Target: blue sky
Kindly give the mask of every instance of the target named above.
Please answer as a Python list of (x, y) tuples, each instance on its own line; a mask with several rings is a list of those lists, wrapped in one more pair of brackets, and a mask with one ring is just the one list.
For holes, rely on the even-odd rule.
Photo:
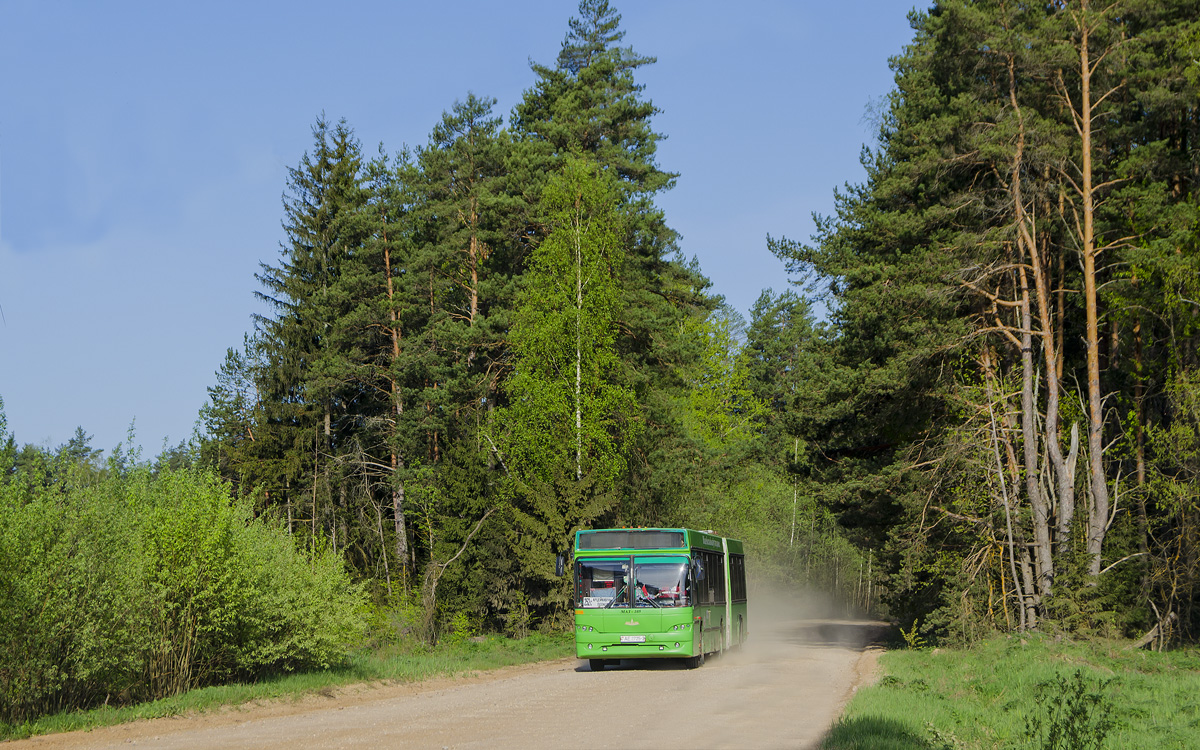
[[(253, 297), (259, 263), (278, 260), (285, 174), (311, 145), (311, 126), (319, 114), (347, 119), (368, 152), (423, 144), (443, 111), (470, 92), (499, 99), (498, 111), (507, 114), (533, 81), (529, 60), (553, 64), (578, 0), (433, 3), (404, 2), (164, 2), (0, 0), (0, 397), (17, 442), (58, 447), (81, 425), (102, 450), (122, 442), (132, 421), (147, 455), (189, 437), (227, 347), (239, 346), (259, 306)], [(912, 2), (877, 0), (825, 3), (802, 1), (615, 0), (629, 46), (659, 60), (640, 74), (647, 95), (662, 111), (653, 125), (668, 138), (659, 145), (659, 165), (681, 174), (677, 187), (659, 199), (688, 256), (695, 256), (719, 293), (744, 315), (764, 288), (786, 289), (785, 269), (766, 249), (766, 235), (808, 239), (812, 212), (830, 213), (834, 187), (863, 178), (858, 152), (875, 137), (869, 112), (892, 88), (887, 62), (912, 36), (906, 17)]]

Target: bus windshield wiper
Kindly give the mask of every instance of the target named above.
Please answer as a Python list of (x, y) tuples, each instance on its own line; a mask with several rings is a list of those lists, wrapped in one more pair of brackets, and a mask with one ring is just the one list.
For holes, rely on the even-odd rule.
[(626, 587), (622, 586), (615, 594), (611, 601), (604, 608), (613, 608), (618, 602), (625, 591)]

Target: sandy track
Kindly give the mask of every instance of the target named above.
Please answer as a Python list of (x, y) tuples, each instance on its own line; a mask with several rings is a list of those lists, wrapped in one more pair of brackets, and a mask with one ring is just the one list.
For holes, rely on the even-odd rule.
[(571, 659), (514, 667), (453, 680), (437, 680), (409, 685), (359, 686), (296, 701), (239, 707), (215, 713), (145, 721), (88, 731), (44, 736), (5, 745), (6, 749), (155, 748), (170, 750), (185, 748), (402, 748), (531, 750), (541, 748), (688, 749), (721, 748), (812, 748), (821, 739), (855, 689), (873, 676), (878, 650), (872, 645), (881, 632), (880, 624), (823, 620), (779, 619), (769, 623), (760, 620), (746, 647), (689, 672), (679, 663), (629, 662), (592, 674), (586, 663)]

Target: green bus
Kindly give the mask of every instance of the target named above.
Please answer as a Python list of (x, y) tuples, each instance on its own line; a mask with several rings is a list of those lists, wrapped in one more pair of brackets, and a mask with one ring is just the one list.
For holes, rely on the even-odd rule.
[(706, 656), (743, 644), (748, 634), (746, 582), (743, 543), (704, 531), (664, 528), (578, 530), (574, 550), (575, 616), (577, 657), (588, 660), (593, 672), (624, 659), (683, 658), (690, 669), (702, 665)]

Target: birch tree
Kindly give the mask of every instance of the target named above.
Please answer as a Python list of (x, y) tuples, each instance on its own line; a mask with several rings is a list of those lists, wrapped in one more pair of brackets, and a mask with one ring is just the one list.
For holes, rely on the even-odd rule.
[(526, 550), (535, 554), (537, 549), (566, 550), (573, 532), (597, 518), (615, 502), (612, 490), (624, 467), (626, 443), (636, 429), (636, 403), (632, 390), (621, 382), (615, 343), (619, 293), (617, 277), (625, 253), (618, 240), (622, 235), (617, 200), (619, 193), (611, 178), (589, 160), (572, 156), (544, 190), (541, 206), (546, 237), (534, 251), (511, 333), (513, 374), (506, 384), (510, 404), (500, 416), (507, 463), (517, 483), (519, 523), (540, 542)]

